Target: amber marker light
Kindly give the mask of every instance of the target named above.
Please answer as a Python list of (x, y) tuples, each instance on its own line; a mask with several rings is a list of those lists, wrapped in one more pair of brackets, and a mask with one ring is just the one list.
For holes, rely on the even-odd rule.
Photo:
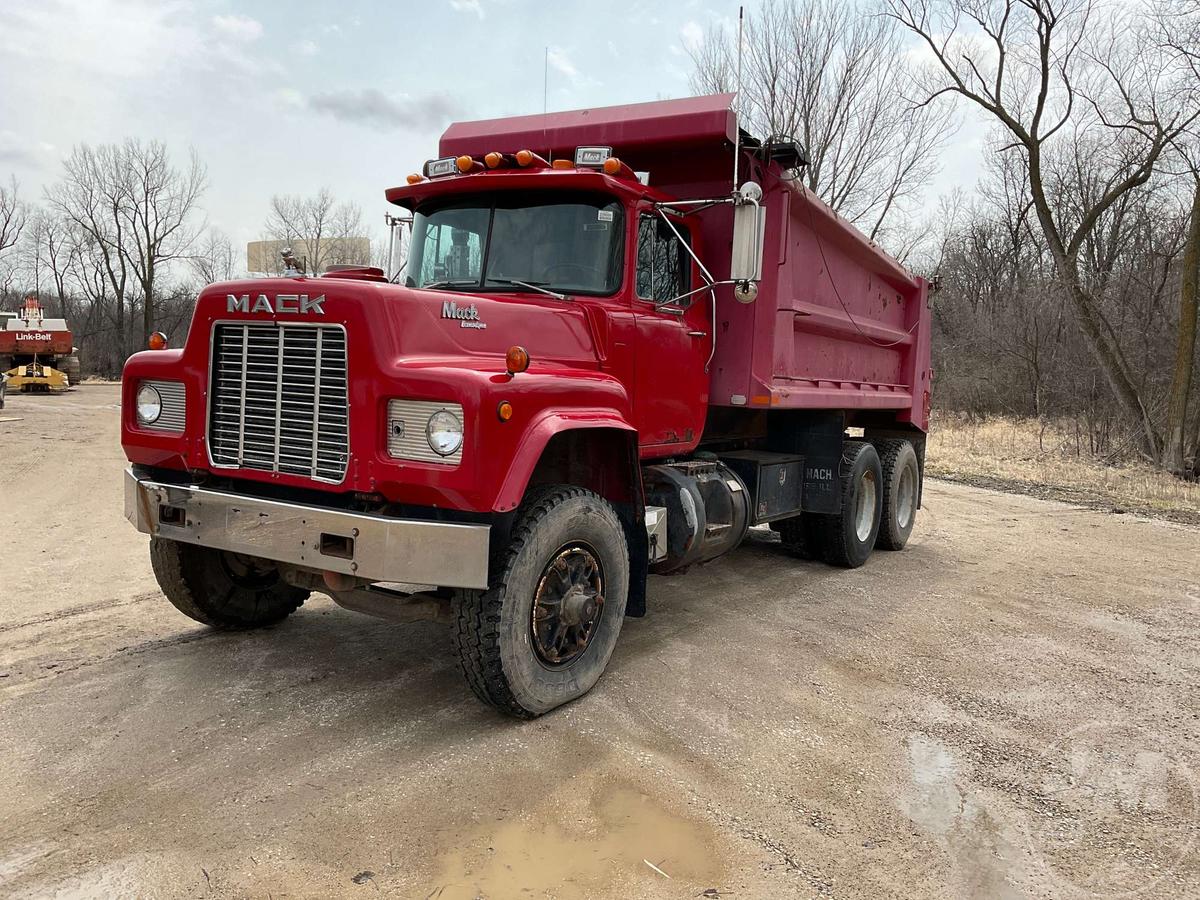
[(575, 167), (574, 162), (569, 159), (561, 158), (553, 161), (552, 167), (557, 170), (571, 169)]
[(532, 164), (534, 160), (534, 154), (528, 150), (520, 150), (515, 155), (518, 164), (523, 167), (526, 167)]
[(407, 176), (407, 183), (411, 185), (416, 184), (424, 180), (423, 176), (416, 173), (414, 173)]
[(621, 171), (622, 167), (622, 163), (617, 157), (610, 157), (603, 162), (603, 170), (606, 174), (615, 175)]
[(526, 371), (530, 363), (530, 358), (526, 349), (518, 345), (514, 345), (507, 350), (506, 355), (506, 369), (509, 375), (514, 375), (518, 373)]
[(502, 401), (498, 404), (497, 411), (498, 418), (502, 422), (507, 422), (512, 418), (513, 412), (513, 407), (510, 401)]
[(485, 163), (488, 168), (493, 169), (500, 167), (503, 163), (504, 159), (503, 154), (494, 151), (486, 154), (484, 158)]
[(168, 340), (165, 334), (161, 332), (154, 332), (149, 337), (147, 345), (150, 350), (165, 350), (168, 346)]
[(471, 156), (464, 155), (458, 157), (456, 160), (456, 166), (461, 173), (468, 173), (474, 166), (474, 161)]

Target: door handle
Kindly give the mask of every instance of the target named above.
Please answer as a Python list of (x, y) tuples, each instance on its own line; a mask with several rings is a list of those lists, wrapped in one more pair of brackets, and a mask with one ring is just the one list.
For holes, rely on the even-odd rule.
[(690, 331), (686, 333), (692, 337), (702, 338), (707, 336), (707, 332), (703, 331)]

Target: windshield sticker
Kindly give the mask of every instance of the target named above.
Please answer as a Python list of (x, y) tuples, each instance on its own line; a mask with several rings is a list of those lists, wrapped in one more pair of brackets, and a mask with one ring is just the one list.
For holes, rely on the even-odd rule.
[(613, 210), (606, 210), (602, 209), (597, 211), (597, 217), (598, 221), (607, 222), (613, 221), (614, 215)]

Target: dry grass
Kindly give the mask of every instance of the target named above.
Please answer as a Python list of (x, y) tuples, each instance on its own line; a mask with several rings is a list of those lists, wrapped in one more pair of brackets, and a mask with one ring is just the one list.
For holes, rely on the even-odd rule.
[(971, 421), (942, 413), (932, 424), (927, 449), (927, 472), (932, 475), (1106, 507), (1162, 515), (1183, 521), (1200, 522), (1200, 483), (1182, 481), (1149, 466), (1135, 463), (1115, 466), (1076, 452), (1074, 434), (1061, 425), (1034, 420), (1003, 418)]

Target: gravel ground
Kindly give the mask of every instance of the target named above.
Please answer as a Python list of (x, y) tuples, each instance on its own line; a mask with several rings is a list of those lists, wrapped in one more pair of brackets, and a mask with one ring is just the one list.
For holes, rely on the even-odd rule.
[(318, 595), (283, 625), (255, 634), (212, 634), (176, 613), (156, 590), (143, 538), (122, 520), (116, 386), (86, 385), (62, 397), (14, 397), (0, 416), (0, 501), (6, 528), (0, 563), (0, 896), (407, 897), (1035, 897), (1200, 896), (1200, 636), (1200, 529), (933, 481), (910, 548), (849, 572), (784, 558), (764, 530), (733, 555), (682, 578), (652, 580), (650, 616), (628, 621), (607, 675), (586, 699), (529, 724), (504, 720), (475, 703), (456, 670), (441, 626), (392, 626), (344, 611)]

